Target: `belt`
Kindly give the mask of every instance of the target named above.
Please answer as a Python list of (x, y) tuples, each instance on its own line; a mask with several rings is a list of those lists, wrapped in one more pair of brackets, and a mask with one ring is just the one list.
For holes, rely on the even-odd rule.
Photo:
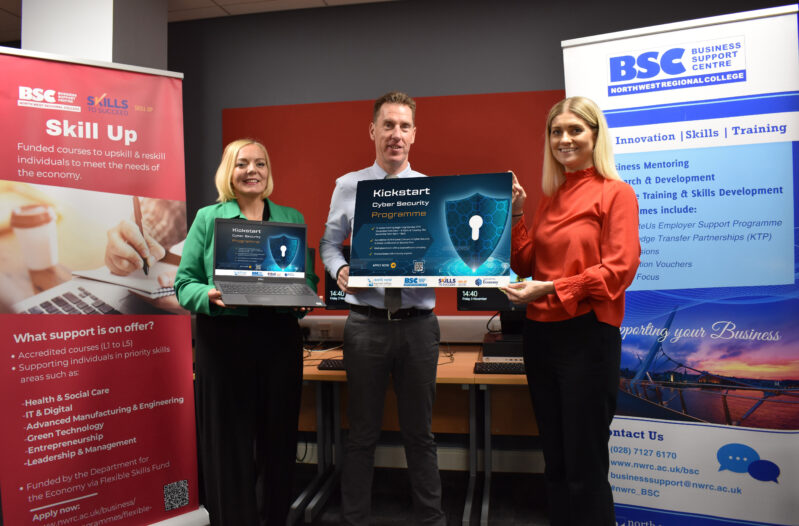
[(427, 316), (433, 312), (429, 309), (403, 308), (391, 313), (386, 309), (379, 308), (354, 304), (350, 304), (350, 310), (371, 318), (387, 320), (400, 320), (423, 316)]

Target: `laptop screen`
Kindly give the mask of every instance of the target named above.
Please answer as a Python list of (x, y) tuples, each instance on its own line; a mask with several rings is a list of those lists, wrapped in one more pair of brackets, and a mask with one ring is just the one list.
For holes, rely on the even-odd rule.
[(237, 219), (215, 219), (215, 276), (305, 278), (306, 225), (294, 224), (242, 220)]

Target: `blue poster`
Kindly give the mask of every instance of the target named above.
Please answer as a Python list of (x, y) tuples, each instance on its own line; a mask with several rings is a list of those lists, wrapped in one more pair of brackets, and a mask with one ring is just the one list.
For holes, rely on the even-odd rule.
[(350, 268), (350, 285), (356, 287), (496, 287), (509, 283), (510, 260), (511, 198), (512, 174), (500, 173), (360, 181), (357, 188)]
[(797, 239), (799, 184), (799, 37), (795, 5), (564, 42), (566, 94), (589, 96), (602, 107), (610, 128), (618, 173), (637, 191), (640, 214), (641, 266), (626, 296), (617, 415), (611, 424), (609, 477), (616, 506), (617, 525), (648, 524), (663, 526), (756, 524), (797, 525), (799, 472), (799, 284), (799, 245)]

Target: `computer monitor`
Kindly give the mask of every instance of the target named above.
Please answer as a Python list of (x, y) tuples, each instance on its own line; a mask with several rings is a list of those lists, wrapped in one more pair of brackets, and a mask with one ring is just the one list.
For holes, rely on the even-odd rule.
[[(457, 310), (462, 311), (494, 311), (499, 313), (502, 333), (507, 335), (516, 334), (521, 334), (523, 327), (526, 310), (526, 305), (517, 305), (511, 302), (503, 292), (494, 288), (460, 288), (457, 292)], [(518, 276), (511, 271), (510, 274), (511, 282), (519, 281)]]
[[(516, 311), (520, 311), (524, 312), (527, 308), (523, 305), (517, 305), (510, 302), (505, 293), (497, 288), (459, 288), (457, 298), (457, 309), (460, 311), (498, 311), (503, 312)], [(521, 281), (513, 271), (510, 271), (510, 283)]]
[[(349, 310), (349, 305), (345, 300), (345, 293), (340, 290), (335, 279), (326, 271), (324, 271), (325, 277), (324, 281), (325, 289), (324, 300), (326, 304), (326, 310)], [(344, 258), (349, 262), (350, 252), (350, 246), (342, 246)]]

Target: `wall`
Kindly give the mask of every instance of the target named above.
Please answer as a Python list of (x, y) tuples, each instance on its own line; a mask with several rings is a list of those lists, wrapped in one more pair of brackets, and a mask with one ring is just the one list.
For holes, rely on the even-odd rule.
[[(374, 99), (390, 89), (401, 89), (415, 97), (447, 95), (513, 92), (564, 89), (560, 44), (563, 40), (664, 23), (787, 4), (787, 1), (733, 0), (722, 3), (708, 3), (691, 0), (671, 0), (667, 2), (594, 1), (574, 0), (569, 2), (441, 0), (402, 0), (393, 2), (268, 13), (176, 23), (169, 25), (168, 68), (185, 74), (184, 95), (186, 165), (189, 218), (197, 208), (213, 202), (216, 196), (211, 179), (222, 149), (222, 108)], [(331, 129), (330, 141), (335, 141), (335, 123), (318, 123)], [(362, 165), (370, 164), (373, 159), (364, 159)], [(364, 115), (365, 128), (370, 116)]]
[[(568, 3), (498, 0), (490, 2), (467, 0), (402, 0), (395, 2), (258, 14), (169, 24), (169, 70), (184, 72), (184, 110), (187, 186), (189, 218), (198, 207), (214, 202), (216, 196), (212, 179), (222, 148), (222, 110), (228, 108), (371, 100), (392, 89), (404, 90), (416, 98), (456, 95), (563, 90), (562, 40), (783, 4), (779, 2), (731, 0), (722, 7), (686, 0), (646, 4), (613, 0), (602, 3), (577, 0)], [(305, 195), (276, 178), (275, 201), (300, 208), (311, 225), (311, 243), (315, 245), (325, 217), (334, 180), (344, 171), (331, 167), (329, 175), (304, 182)], [(310, 127), (303, 145), (312, 161), (323, 165), (327, 158), (319, 152), (334, 146), (342, 135), (361, 134), (364, 145), (355, 156), (363, 156), (348, 169), (359, 169), (373, 162), (373, 150), (366, 133), (370, 116), (368, 109), (362, 115), (363, 125), (353, 131), (350, 123), (328, 118), (301, 124)], [(483, 119), (468, 119), (472, 108), (464, 104), (453, 110), (464, 123), (449, 139), (455, 143), (485, 132)], [(434, 174), (419, 155), (425, 140), (425, 130), (420, 123), (419, 139), (410, 157), (414, 169)], [(439, 296), (439, 314), (454, 314), (454, 294), (444, 290)], [(540, 116), (528, 120), (535, 139), (530, 147), (538, 153), (543, 145), (537, 142), (543, 122)], [(537, 172), (519, 174), (529, 187), (537, 186)], [(305, 171), (280, 168), (283, 177), (304, 177)], [(499, 135), (509, 132), (499, 126), (494, 132)], [(418, 121), (426, 116), (421, 106)]]

